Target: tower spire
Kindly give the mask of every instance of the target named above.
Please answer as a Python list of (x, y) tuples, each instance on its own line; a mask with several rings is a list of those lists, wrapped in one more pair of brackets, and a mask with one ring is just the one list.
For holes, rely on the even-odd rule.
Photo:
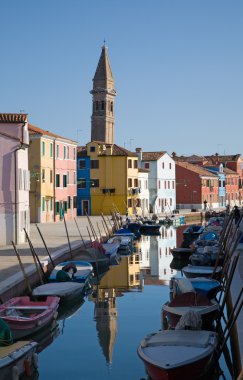
[(107, 47), (104, 40), (104, 45), (103, 45), (97, 68), (93, 80), (93, 90), (89, 92), (93, 95), (93, 110), (91, 120), (91, 141), (101, 141), (105, 143), (114, 144), (114, 97), (116, 96), (116, 92), (114, 88), (114, 80), (108, 56)]

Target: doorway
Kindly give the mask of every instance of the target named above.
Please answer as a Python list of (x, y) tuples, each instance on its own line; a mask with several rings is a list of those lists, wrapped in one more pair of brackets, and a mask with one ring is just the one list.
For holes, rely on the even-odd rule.
[(82, 215), (86, 215), (86, 212), (89, 216), (89, 201), (87, 200), (82, 200)]

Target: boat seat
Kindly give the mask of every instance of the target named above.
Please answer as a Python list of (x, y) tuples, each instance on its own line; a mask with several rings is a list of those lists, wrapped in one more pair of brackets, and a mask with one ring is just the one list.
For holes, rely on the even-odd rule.
[(180, 330), (165, 330), (148, 336), (144, 339), (141, 345), (143, 347), (169, 346), (189, 346), (201, 348), (204, 348), (208, 346), (213, 336), (217, 334), (207, 331), (202, 331)]
[(13, 352), (20, 349), (30, 343), (30, 341), (19, 341), (17, 342), (12, 344), (8, 346), (2, 347), (0, 347), (0, 359), (1, 359), (9, 355)]

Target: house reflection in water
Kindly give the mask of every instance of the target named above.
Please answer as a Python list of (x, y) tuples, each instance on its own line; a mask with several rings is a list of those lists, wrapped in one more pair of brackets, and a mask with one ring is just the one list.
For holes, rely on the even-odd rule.
[(146, 284), (152, 283), (156, 284), (157, 283), (167, 284), (171, 277), (176, 275), (176, 270), (170, 268), (170, 264), (172, 260), (172, 255), (170, 250), (177, 246), (176, 230), (172, 227), (167, 228), (164, 226), (161, 227), (161, 236), (155, 236), (145, 237), (150, 239), (150, 244), (147, 242), (145, 246), (142, 243), (141, 248), (141, 269), (144, 274)]
[(118, 314), (116, 302), (116, 298), (122, 296), (124, 292), (134, 290), (141, 291), (142, 287), (141, 283), (140, 268), (140, 254), (133, 254), (135, 255), (122, 257), (119, 265), (111, 267), (104, 277), (101, 278), (99, 285), (96, 286), (96, 290), (90, 298), (95, 304), (95, 309), (94, 313), (96, 322), (96, 326), (99, 342), (107, 363), (112, 363), (112, 358), (115, 341), (117, 333), (117, 322)]

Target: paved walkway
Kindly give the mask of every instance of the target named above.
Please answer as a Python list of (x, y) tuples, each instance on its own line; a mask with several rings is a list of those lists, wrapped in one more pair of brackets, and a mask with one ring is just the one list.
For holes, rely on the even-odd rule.
[[(50, 253), (57, 251), (62, 248), (69, 249), (69, 246), (64, 222), (59, 222), (55, 223), (44, 223), (38, 225), (40, 229)], [(0, 292), (1, 290), (1, 282), (7, 279), (12, 275), (21, 270), (20, 269), (19, 263), (12, 245), (8, 246), (0, 247)], [(47, 256), (47, 253), (43, 243), (35, 225), (36, 224), (31, 224), (30, 229), (30, 239), (39, 257), (42, 259)], [(72, 250), (81, 244), (82, 244), (78, 229), (74, 221), (69, 221), (67, 224), (68, 233)], [(16, 246), (21, 257), (21, 259), (25, 267), (34, 263), (33, 258), (28, 243)], [(87, 217), (77, 217), (77, 222), (82, 236), (86, 243), (90, 241), (87, 227), (90, 229)], [(102, 235), (106, 235), (106, 228), (102, 219), (103, 218), (96, 216), (98, 217), (91, 217), (92, 224), (98, 236), (100, 231)], [(111, 228), (110, 221), (111, 218), (105, 217), (106, 222), (108, 227)]]

